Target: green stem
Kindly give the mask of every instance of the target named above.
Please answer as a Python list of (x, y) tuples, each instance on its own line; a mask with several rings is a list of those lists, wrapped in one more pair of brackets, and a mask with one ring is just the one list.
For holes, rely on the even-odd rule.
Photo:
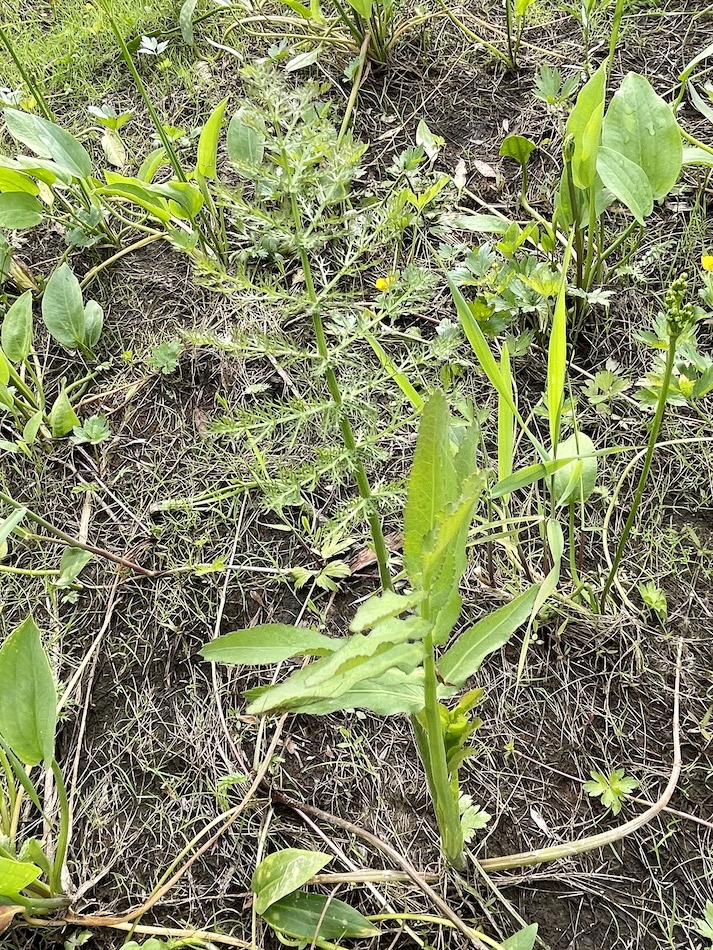
[(641, 501), (650, 470), (653, 456), (664, 415), (675, 358), (678, 335), (670, 335), (669, 342), (661, 388), (654, 419), (649, 437), (647, 449), (642, 470), (633, 500), (601, 598), (600, 611), (604, 613), (609, 593), (622, 558), (628, 537), (633, 526)]
[(29, 92), (36, 101), (44, 117), (49, 121), (54, 121), (54, 116), (47, 103), (38, 84), (17, 55), (11, 41), (5, 31), (0, 26), (0, 39), (7, 49)]
[(56, 760), (52, 760), (52, 770), (56, 786), (60, 810), (59, 832), (57, 842), (56, 851), (50, 877), (50, 887), (53, 895), (62, 893), (61, 877), (67, 853), (70, 825), (70, 817), (69, 804), (66, 789), (61, 770)]
[[(362, 462), (359, 458), (356, 441), (349, 419), (346, 413), (336, 374), (330, 360), (323, 323), (315, 289), (309, 258), (305, 248), (300, 246), (300, 258), (305, 279), (305, 284), (312, 314), (313, 323), (319, 356), (324, 362), (326, 380), (330, 395), (338, 410), (342, 437), (353, 463), (359, 492), (365, 504), (382, 586), (386, 590), (393, 589), (388, 563), (389, 557), (379, 517), (375, 507), (370, 485)], [(302, 222), (295, 194), (291, 189), (290, 195), (293, 218), (298, 240), (301, 246), (302, 228)]]
[[(427, 752), (427, 762), (424, 762), (430, 779), (429, 784), (445, 857), (454, 867), (462, 869), (464, 865), (463, 850), (464, 844), (457, 798), (453, 791), (449, 778), (437, 692), (438, 688), (432, 631), (428, 633), (424, 640), (424, 694), (425, 708), (423, 714)], [(424, 729), (423, 725), (418, 721), (418, 729)]]
[(337, 140), (337, 147), (341, 144), (349, 126), (350, 119), (355, 105), (371, 40), (371, 33), (367, 32), (364, 37), (359, 54), (359, 61), (352, 85), (352, 89), (347, 104)]

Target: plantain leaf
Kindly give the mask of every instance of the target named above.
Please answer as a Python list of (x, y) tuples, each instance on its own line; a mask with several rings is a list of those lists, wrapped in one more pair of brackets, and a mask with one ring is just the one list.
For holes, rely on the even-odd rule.
[(229, 124), (227, 132), (227, 146), (228, 156), (231, 161), (241, 166), (256, 167), (262, 163), (265, 149), (265, 136), (264, 125), (259, 115), (248, 107), (241, 107), (234, 115)]
[(343, 640), (328, 637), (313, 630), (282, 624), (269, 624), (236, 631), (224, 635), (204, 645), (200, 652), (205, 659), (214, 662), (251, 666), (275, 664), (296, 656), (326, 655), (333, 652), (342, 644)]
[(617, 151), (604, 146), (598, 151), (597, 171), (605, 187), (630, 210), (638, 222), (643, 225), (646, 217), (652, 213), (654, 201), (651, 185), (642, 167)]
[(185, 43), (190, 46), (194, 46), (193, 23), (193, 16), (198, 0), (185, 0), (181, 7), (179, 15), (179, 24), (182, 37)]
[(562, 458), (570, 457), (575, 459), (555, 472), (553, 482), (554, 496), (557, 506), (585, 501), (591, 496), (596, 483), (598, 463), (593, 443), (587, 435), (581, 433), (570, 436), (559, 444), (557, 452)]
[(580, 91), (566, 125), (566, 135), (573, 135), (574, 147), (572, 159), (572, 177), (576, 188), (588, 190), (595, 181), (597, 168), (597, 156), (601, 138), (606, 90), (606, 74), (607, 64), (605, 60)]
[(4, 857), (0, 857), (0, 896), (14, 896), (38, 878), (42, 870), (34, 864)]
[(456, 686), (462, 686), (468, 678), (476, 673), (487, 656), (507, 643), (516, 630), (529, 619), (540, 585), (534, 585), (508, 604), (492, 612), (459, 636), (453, 645), (443, 655), (438, 662), (438, 670), (446, 681)]
[(320, 852), (289, 848), (274, 853), (265, 858), (257, 867), (252, 878), (251, 887), (255, 895), (255, 911), (262, 916), (269, 907), (305, 884), (332, 859), (330, 855)]
[(71, 405), (65, 389), (63, 388), (51, 408), (49, 417), (51, 430), (53, 438), (60, 438), (66, 435), (76, 426), (80, 425), (80, 421)]
[(533, 950), (537, 938), (538, 928), (538, 924), (533, 924), (523, 928), (502, 942), (502, 946), (503, 950)]
[(297, 891), (270, 906), (262, 916), (271, 927), (280, 934), (307, 942), (312, 942), (316, 939), (324, 941), (339, 940), (343, 938), (364, 938), (376, 936), (381, 932), (373, 924), (346, 903), (317, 894), (309, 894)]
[(11, 362), (20, 362), (26, 359), (31, 349), (33, 323), (32, 316), (32, 293), (28, 290), (15, 300), (7, 312), (3, 321), (0, 337), (4, 353)]
[(0, 228), (11, 230), (22, 230), (33, 227), (43, 219), (43, 205), (32, 195), (25, 192), (5, 192), (0, 194)]
[(54, 271), (47, 283), (42, 299), (42, 314), (43, 320), (51, 336), (63, 346), (73, 349), (84, 342), (85, 315), (81, 289), (78, 281), (68, 264), (64, 263)]
[(41, 643), (39, 631), (32, 617), (28, 617), (4, 642), (0, 651), (0, 734), (23, 763), (32, 766), (43, 763), (47, 768), (53, 759), (56, 724), (56, 690), (50, 667)]
[(217, 159), (218, 143), (228, 99), (226, 98), (219, 103), (206, 122), (201, 132), (198, 145), (196, 171), (205, 178), (215, 179), (217, 175)]
[(80, 179), (89, 178), (92, 172), (92, 162), (88, 153), (75, 137), (52, 122), (37, 116), (7, 107), (3, 112), (8, 130), (13, 137), (29, 148), (42, 159), (52, 159), (63, 172)]

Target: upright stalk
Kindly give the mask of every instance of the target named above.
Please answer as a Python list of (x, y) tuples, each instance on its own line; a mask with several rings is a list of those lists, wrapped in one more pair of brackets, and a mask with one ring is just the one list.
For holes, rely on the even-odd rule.
[(353, 465), (360, 495), (364, 502), (378, 566), (380, 578), (383, 589), (392, 591), (393, 587), (388, 565), (389, 556), (380, 521), (364, 466), (358, 455), (356, 440), (344, 404), (336, 374), (331, 363), (319, 303), (314, 284), (309, 258), (301, 240), (303, 232), (301, 217), (295, 194), (291, 189), (290, 199), (296, 235), (300, 246), (300, 259), (303, 271), (319, 356), (324, 362), (327, 385), (330, 395), (338, 410), (341, 434)]

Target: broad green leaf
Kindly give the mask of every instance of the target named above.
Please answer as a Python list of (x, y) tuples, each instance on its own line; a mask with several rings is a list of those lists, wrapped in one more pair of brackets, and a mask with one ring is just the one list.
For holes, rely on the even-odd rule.
[(2, 192), (0, 196), (0, 228), (11, 230), (22, 230), (36, 226), (43, 219), (43, 205), (32, 195), (25, 192)]
[(313, 630), (282, 624), (267, 624), (236, 631), (221, 636), (203, 646), (200, 653), (208, 661), (249, 666), (275, 664), (296, 656), (323, 655), (334, 652), (342, 644), (343, 640), (328, 637)]
[(458, 487), (450, 447), (450, 415), (447, 401), (443, 393), (436, 391), (428, 400), (422, 413), (413, 463), (408, 482), (407, 497), (404, 512), (404, 531), (403, 552), (406, 571), (415, 587), (422, 568), (422, 558), (425, 540), (435, 525), (439, 513), (455, 499)]
[(589, 189), (594, 182), (596, 176), (597, 154), (600, 142), (603, 121), (606, 87), (606, 72), (607, 64), (605, 60), (579, 92), (576, 102), (568, 119), (566, 127), (566, 135), (572, 135), (574, 140), (574, 148), (572, 160), (572, 175), (574, 183), (580, 189)]
[(456, 686), (462, 686), (468, 678), (478, 671), (484, 659), (491, 653), (505, 645), (514, 633), (530, 616), (540, 585), (534, 585), (525, 592), (506, 605), (492, 612), (459, 636), (453, 645), (446, 651), (438, 662), (438, 670), (446, 681)]
[(29, 148), (41, 158), (51, 159), (65, 172), (77, 178), (90, 178), (92, 171), (92, 164), (90, 156), (76, 138), (52, 122), (31, 114), (8, 108), (4, 110), (4, 115), (10, 134)]
[(28, 617), (16, 630), (7, 637), (0, 649), (0, 734), (23, 763), (32, 767), (42, 763), (49, 768), (54, 752), (57, 699), (55, 685), (49, 664), (41, 643), (39, 631), (32, 617)]
[(653, 210), (654, 198), (649, 180), (642, 167), (617, 151), (603, 146), (598, 150), (597, 171), (603, 183), (632, 213), (638, 222), (643, 225), (645, 219)]
[(593, 454), (596, 450), (590, 438), (582, 433), (570, 436), (558, 445), (557, 452), (560, 458), (577, 457), (577, 461), (569, 463), (555, 472), (553, 482), (554, 496), (557, 506), (585, 501), (591, 496), (595, 486), (597, 474), (597, 457)]
[(384, 591), (382, 594), (370, 597), (366, 602), (359, 607), (349, 627), (352, 632), (361, 632), (374, 628), (378, 623), (397, 616), (413, 608), (419, 603), (423, 596), (420, 590), (404, 596), (391, 591)]
[(166, 198), (154, 191), (155, 186), (149, 182), (144, 181), (134, 177), (128, 177), (109, 171), (104, 171), (107, 186), (98, 189), (102, 195), (109, 197), (122, 197), (138, 205), (164, 223), (169, 222), (171, 215)]
[(27, 513), (27, 508), (17, 508), (0, 523), (0, 546), (5, 543), (13, 531), (22, 521)]
[(524, 170), (531, 154), (536, 147), (535, 143), (523, 136), (519, 135), (509, 135), (504, 140), (500, 148), (499, 153), (501, 157), (507, 157), (515, 160)]
[(261, 917), (270, 906), (304, 885), (331, 860), (331, 855), (319, 852), (289, 848), (274, 853), (265, 858), (257, 867), (252, 878), (251, 887), (255, 895), (255, 910)]
[(60, 438), (66, 435), (76, 426), (80, 425), (80, 421), (71, 405), (70, 401), (64, 388), (63, 388), (53, 404), (49, 416), (51, 432), (54, 438)]
[(572, 229), (564, 257), (557, 300), (555, 305), (548, 351), (547, 388), (547, 399), (550, 435), (552, 446), (554, 450), (558, 444), (561, 414), (564, 398), (567, 363), (567, 307), (566, 303), (567, 273), (574, 235), (574, 229)]
[(56, 582), (56, 586), (62, 588), (70, 586), (74, 583), (80, 573), (93, 557), (92, 553), (81, 548), (75, 547), (66, 547), (63, 552), (60, 562), (60, 575)]
[(532, 924), (520, 930), (502, 942), (502, 946), (503, 950), (533, 950), (537, 938), (538, 928), (538, 924)]
[(64, 263), (54, 271), (46, 286), (41, 305), (43, 321), (52, 337), (63, 346), (73, 349), (84, 342), (84, 331), (85, 321), (83, 300), (79, 282), (71, 270), (68, 264)]
[(259, 115), (248, 107), (242, 107), (235, 114), (229, 124), (227, 132), (227, 150), (230, 161), (242, 166), (257, 167), (262, 163), (265, 149), (265, 134), (263, 121)]
[(197, 154), (197, 172), (205, 178), (215, 179), (217, 175), (217, 159), (218, 143), (228, 99), (227, 98), (219, 103), (206, 122), (202, 130), (199, 140)]
[(269, 925), (277, 932), (310, 944), (315, 940), (332, 941), (344, 938), (364, 938), (376, 936), (381, 932), (368, 920), (344, 902), (321, 895), (296, 891), (269, 907), (262, 916)]
[(7, 896), (15, 896), (40, 876), (41, 869), (34, 864), (6, 858), (0, 856), (0, 895)]
[(13, 362), (20, 362), (26, 359), (31, 349), (33, 323), (32, 316), (32, 293), (28, 290), (15, 300), (7, 312), (3, 320), (0, 336), (3, 351), (9, 360)]
[(169, 200), (169, 207), (175, 217), (195, 219), (205, 201), (199, 187), (187, 182), (170, 181), (165, 183), (152, 183), (145, 186), (148, 190)]
[(507, 393), (507, 399), (498, 393), (498, 480), (501, 481), (509, 477), (512, 473), (514, 450), (514, 430), (515, 418), (511, 407), (514, 402), (513, 383), (509, 352), (507, 342), (503, 346), (500, 365), (500, 375)]
[[(642, 170), (649, 182), (652, 195), (656, 201), (669, 193), (679, 176), (682, 164), (682, 137), (678, 123), (670, 107), (653, 89), (647, 79), (634, 73), (628, 73), (611, 101), (602, 127), (602, 145), (627, 159)], [(610, 187), (600, 170), (601, 179)]]
[(282, 0), (283, 3), (299, 15), (308, 20), (312, 19), (312, 14), (311, 9), (298, 1), (300, 0)]
[(182, 37), (185, 43), (190, 46), (194, 46), (193, 23), (193, 16), (198, 0), (185, 0), (181, 7), (179, 15), (179, 24)]
[(27, 175), (19, 171), (10, 168), (0, 167), (0, 192), (23, 192), (32, 195), (37, 195), (39, 191), (38, 185)]
[(134, 180), (143, 183), (151, 183), (157, 172), (161, 166), (168, 163), (166, 153), (164, 148), (161, 146), (149, 153), (143, 161)]

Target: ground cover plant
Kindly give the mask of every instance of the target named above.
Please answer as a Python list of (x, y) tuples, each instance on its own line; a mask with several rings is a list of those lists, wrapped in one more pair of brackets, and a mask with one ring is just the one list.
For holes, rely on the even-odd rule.
[(705, 947), (711, 942), (711, 600), (713, 239), (706, 219), (713, 157), (710, 9), (647, 2), (459, 4), (226, 2), (41, 4), (10, 0), (0, 15), (0, 539), (0, 945), (10, 947), (494, 947)]

